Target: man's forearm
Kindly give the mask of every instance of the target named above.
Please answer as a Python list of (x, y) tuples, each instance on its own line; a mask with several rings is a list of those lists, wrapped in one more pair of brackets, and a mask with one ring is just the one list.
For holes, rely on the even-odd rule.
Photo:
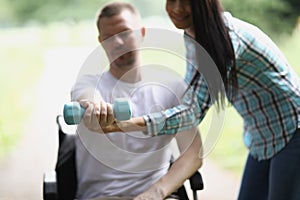
[(175, 191), (181, 186), (184, 184), (185, 180), (191, 177), (202, 165), (202, 155), (201, 157), (202, 145), (200, 136), (197, 132), (197, 134), (189, 148), (175, 161), (167, 173), (167, 174), (162, 177), (159, 181), (155, 183), (152, 187), (157, 188), (160, 190), (164, 197), (168, 196)]

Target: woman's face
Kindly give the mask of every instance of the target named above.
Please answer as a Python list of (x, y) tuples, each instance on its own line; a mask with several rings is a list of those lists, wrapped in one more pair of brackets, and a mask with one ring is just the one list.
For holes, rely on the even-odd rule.
[(193, 26), (192, 13), (190, 5), (190, 0), (166, 0), (166, 10), (171, 20), (175, 26), (179, 29), (187, 30), (192, 29)]

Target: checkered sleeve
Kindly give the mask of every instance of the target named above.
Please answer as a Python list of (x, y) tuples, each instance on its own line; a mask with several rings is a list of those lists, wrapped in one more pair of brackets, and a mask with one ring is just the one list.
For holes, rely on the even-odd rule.
[(154, 113), (144, 116), (145, 121), (147, 126), (147, 133), (144, 133), (152, 136), (161, 135), (168, 135), (172, 134), (189, 129), (198, 125), (204, 117), (207, 111), (211, 104), (211, 102), (207, 86), (204, 79), (201, 75), (196, 84), (191, 87), (186, 93), (183, 99), (183, 103), (175, 107), (160, 112)]

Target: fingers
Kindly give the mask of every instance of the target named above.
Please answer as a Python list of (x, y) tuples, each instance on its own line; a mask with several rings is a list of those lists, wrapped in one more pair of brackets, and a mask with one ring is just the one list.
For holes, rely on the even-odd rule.
[(100, 117), (98, 119), (100, 126), (107, 126), (112, 124), (115, 120), (113, 113), (113, 110), (112, 105), (103, 101), (100, 101)]
[(84, 124), (89, 130), (94, 131), (100, 132), (101, 130), (101, 128), (98, 122), (98, 117), (100, 112), (94, 104), (90, 102), (84, 102), (82, 105), (84, 106), (86, 110), (82, 120)]
[(107, 115), (108, 113), (107, 118), (107, 123), (109, 124), (113, 124), (115, 121), (114, 113), (113, 112), (113, 108), (111, 104), (107, 104)]
[(90, 124), (92, 119), (93, 108), (93, 104), (87, 101), (81, 101), (80, 103), (86, 110), (82, 120), (87, 124)]
[(103, 132), (101, 128), (102, 127), (103, 128), (113, 124), (115, 120), (113, 113), (113, 110), (112, 105), (103, 101), (100, 101), (99, 104), (91, 102), (85, 101), (80, 101), (81, 105), (86, 109), (85, 113), (83, 117), (83, 122), (86, 127), (90, 130), (92, 131)]

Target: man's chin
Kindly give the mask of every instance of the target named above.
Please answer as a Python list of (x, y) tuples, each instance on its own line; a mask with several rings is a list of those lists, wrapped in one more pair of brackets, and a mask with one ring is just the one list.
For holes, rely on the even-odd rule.
[(119, 58), (114, 61), (114, 63), (117, 67), (122, 68), (123, 68), (133, 65), (134, 61), (134, 59), (126, 58), (122, 57), (124, 58)]
[(124, 68), (129, 65), (129, 62), (126, 60), (116, 60), (114, 63), (115, 66), (119, 68)]

